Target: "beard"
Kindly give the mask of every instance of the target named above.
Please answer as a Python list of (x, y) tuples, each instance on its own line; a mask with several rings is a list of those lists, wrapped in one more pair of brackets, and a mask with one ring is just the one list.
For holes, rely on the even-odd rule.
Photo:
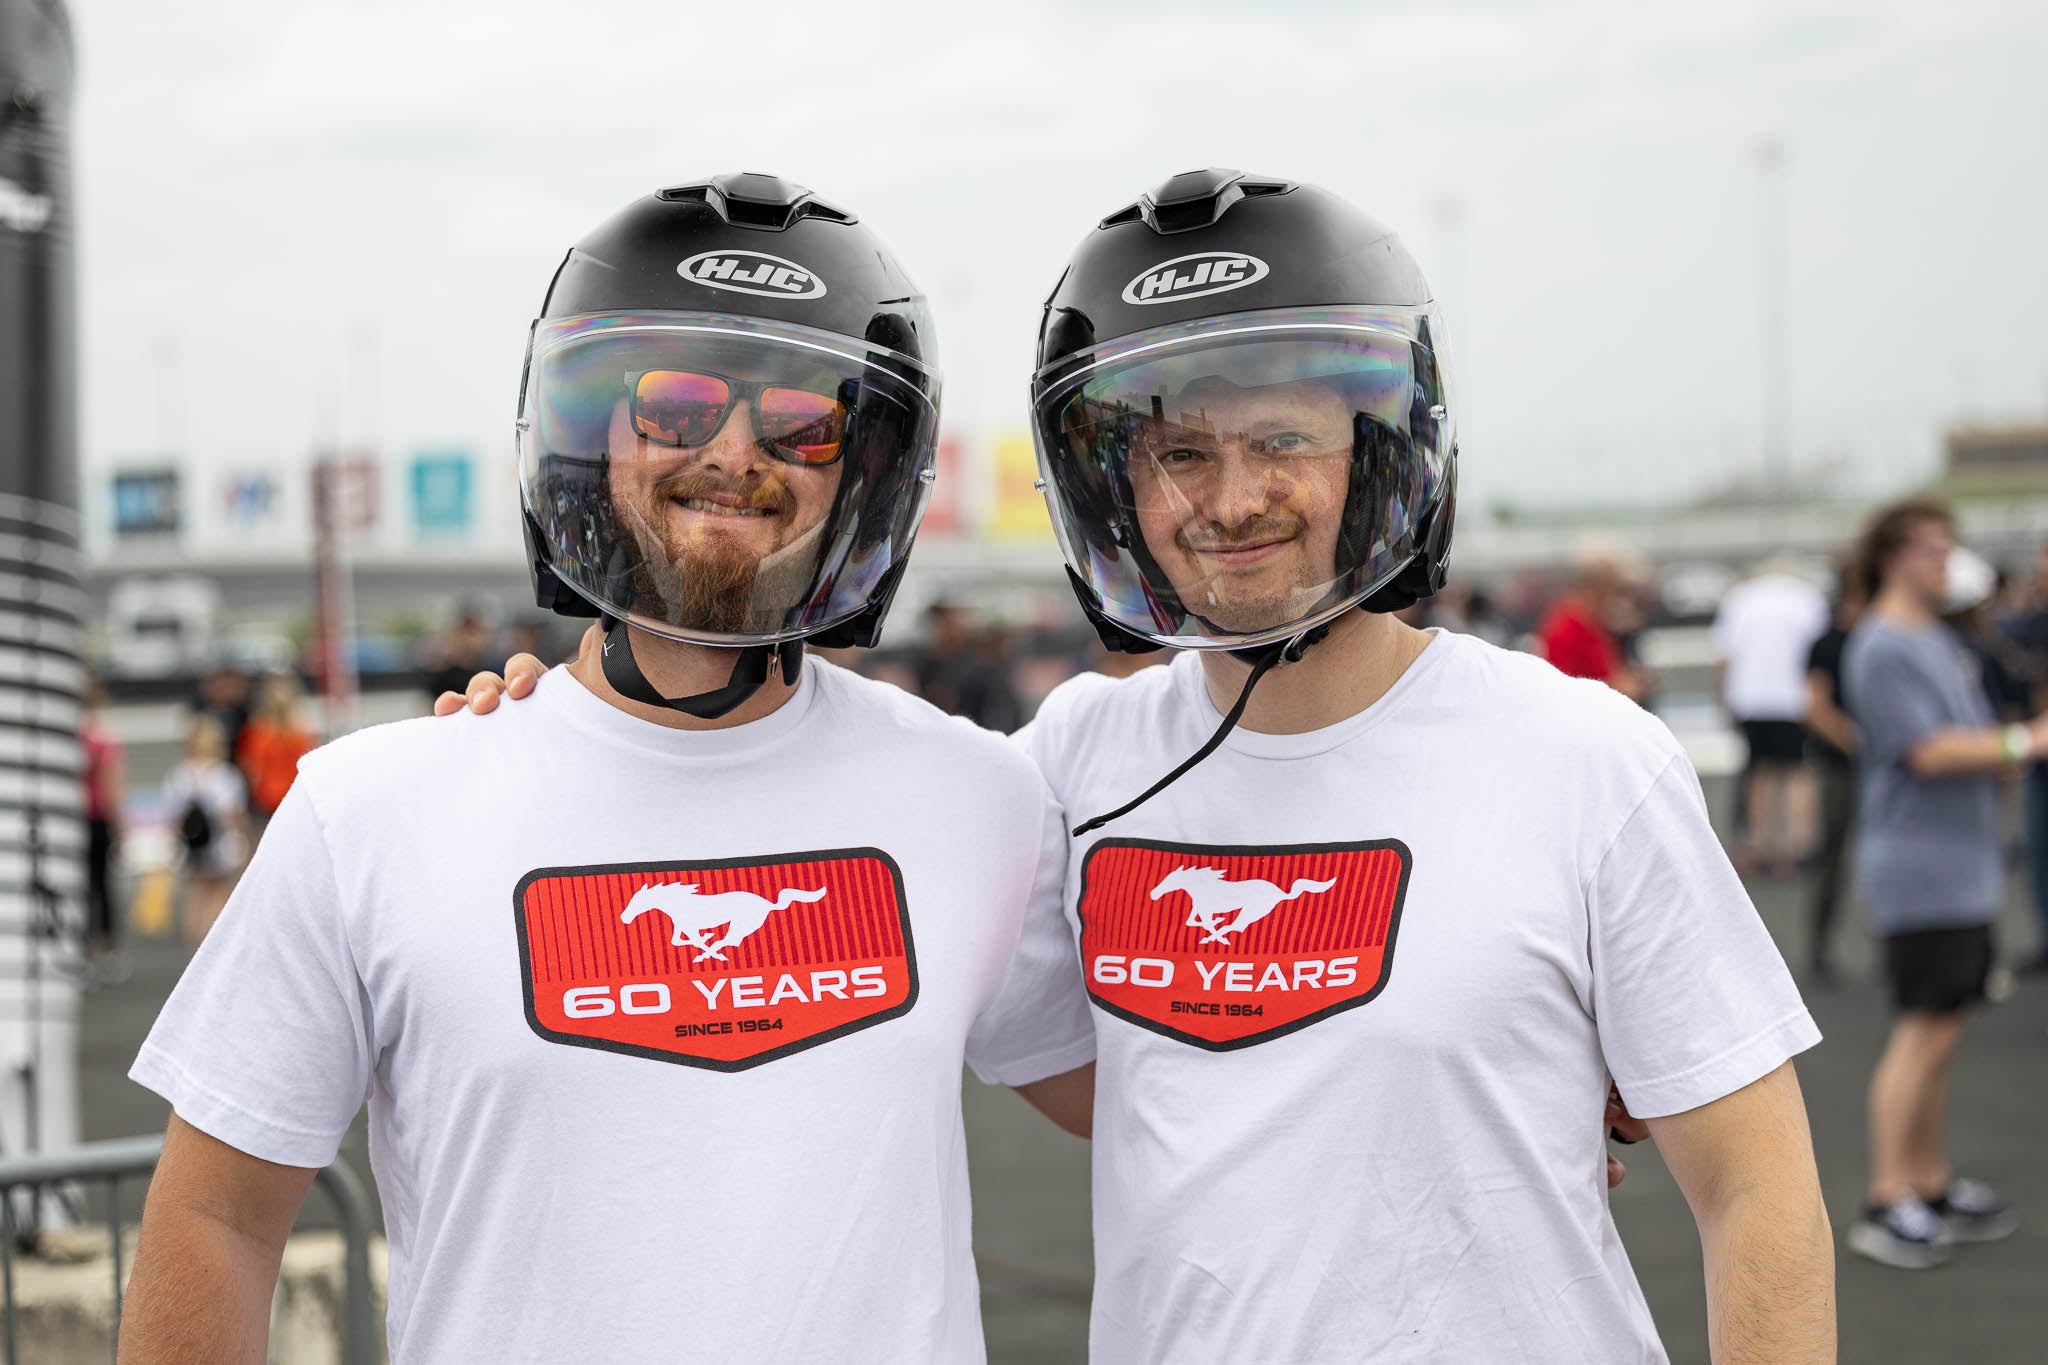
[[(1320, 597), (1325, 585), (1303, 581), (1276, 584), (1268, 571), (1257, 575), (1260, 584), (1254, 586), (1251, 575), (1220, 568), (1213, 575), (1200, 577), (1185, 591), (1176, 590), (1190, 613), (1213, 633), (1246, 635), (1268, 630), (1299, 617), (1305, 605)], [(1305, 529), (1299, 517), (1257, 515), (1224, 531), (1212, 523), (1181, 527), (1174, 535), (1176, 547), (1199, 574), (1202, 561), (1197, 553), (1225, 551), (1275, 540), (1299, 540)]]
[(655, 597), (662, 603), (664, 620), (679, 628), (716, 634), (742, 634), (752, 626), (754, 586), (760, 560), (747, 548), (722, 535), (711, 535), (675, 552), (674, 557), (658, 556), (643, 559), (639, 575), (642, 597)]
[(641, 499), (621, 504), (621, 518), (639, 549), (634, 588), (641, 602), (661, 602), (661, 617), (670, 625), (687, 630), (727, 635), (748, 633), (781, 624), (757, 619), (771, 612), (755, 605), (755, 587), (765, 555), (742, 538), (706, 528), (686, 537), (676, 534), (667, 514), (672, 500), (717, 494), (738, 495), (750, 505), (786, 518), (792, 510), (794, 497), (778, 478), (752, 473), (736, 482), (699, 470), (685, 470), (650, 487)]

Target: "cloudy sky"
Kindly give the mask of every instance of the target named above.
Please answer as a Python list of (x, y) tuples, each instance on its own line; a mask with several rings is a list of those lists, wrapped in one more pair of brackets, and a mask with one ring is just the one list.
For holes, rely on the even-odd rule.
[(2033, 0), (1721, 0), (1717, 4), (1091, 0), (1074, 4), (698, 3), (679, 0), (71, 0), (81, 53), (76, 116), (88, 469), (180, 446), (200, 463), (297, 462), (320, 440), (507, 450), (525, 326), (566, 246), (646, 190), (724, 169), (774, 170), (854, 208), (893, 245), (938, 308), (949, 421), (965, 437), (1019, 426), (1038, 307), (1068, 251), (1094, 221), (1174, 171), (1214, 163), (1323, 183), (1398, 227), (1431, 273), (1451, 320), (1462, 381), (1465, 491), (1481, 501), (1679, 496), (1758, 468), (1762, 380), (1760, 144), (1785, 146), (1789, 445), (1800, 470), (1835, 469), (1854, 488), (1892, 487), (1932, 467), (1942, 425), (1958, 415), (2036, 415), (2048, 402), (2048, 8)]

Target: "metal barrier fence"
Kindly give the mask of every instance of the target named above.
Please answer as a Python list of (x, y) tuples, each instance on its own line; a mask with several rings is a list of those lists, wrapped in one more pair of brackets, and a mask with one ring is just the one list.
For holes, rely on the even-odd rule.
[[(116, 1354), (125, 1288), (118, 1197), (122, 1180), (152, 1174), (161, 1156), (165, 1139), (161, 1135), (90, 1142), (62, 1151), (0, 1159), (0, 1307), (4, 1307), (4, 1332), (0, 1332), (5, 1365), (19, 1365), (14, 1264), (15, 1253), (14, 1190), (26, 1187), (39, 1195), (42, 1186), (79, 1181), (104, 1181), (108, 1197), (108, 1222), (112, 1269), (114, 1347)], [(342, 1358), (344, 1365), (373, 1365), (377, 1357), (378, 1326), (373, 1305), (369, 1253), (373, 1221), (369, 1194), (360, 1176), (339, 1161), (317, 1173), (314, 1183), (323, 1189), (335, 1211), (343, 1237)]]

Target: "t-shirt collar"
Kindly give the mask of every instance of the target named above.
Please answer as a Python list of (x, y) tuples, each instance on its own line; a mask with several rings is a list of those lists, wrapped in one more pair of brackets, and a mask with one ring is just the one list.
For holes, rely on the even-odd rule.
[(532, 700), (554, 706), (569, 723), (604, 740), (649, 753), (685, 759), (721, 759), (755, 751), (785, 739), (803, 724), (818, 695), (820, 674), (828, 665), (807, 657), (795, 692), (774, 712), (745, 724), (712, 730), (687, 730), (661, 725), (630, 714), (594, 694), (566, 667), (553, 669), (543, 676)]
[[(1238, 725), (1226, 739), (1222, 748), (1256, 758), (1285, 759), (1306, 757), (1331, 750), (1358, 738), (1402, 705), (1464, 640), (1454, 633), (1431, 627), (1430, 642), (1387, 691), (1361, 711), (1331, 725), (1307, 732), (1274, 734), (1252, 731)], [(1190, 650), (1173, 664), (1184, 705), (1197, 720), (1206, 735), (1222, 722), (1223, 714), (1216, 708), (1205, 687), (1200, 660)]]

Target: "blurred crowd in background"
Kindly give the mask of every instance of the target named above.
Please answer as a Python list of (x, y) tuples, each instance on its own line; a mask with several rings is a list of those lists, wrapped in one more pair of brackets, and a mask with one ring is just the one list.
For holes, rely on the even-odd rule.
[[(1739, 870), (1780, 878), (1812, 873), (1812, 981), (1832, 981), (1827, 939), (1846, 889), (1843, 865), (1854, 816), (1854, 721), (1839, 684), (1843, 642), (1865, 605), (1848, 546), (1833, 566), (1809, 557), (1771, 556), (1755, 564), (1702, 613), (1680, 614), (1655, 569), (1614, 545), (1588, 539), (1566, 578), (1481, 586), (1460, 582), (1405, 615), (1416, 625), (1460, 632), (1543, 656), (1564, 672), (1603, 682), (1665, 717), (1688, 740), (1720, 742), (1739, 767), (1728, 810), (1717, 812)], [(167, 924), (151, 874), (166, 860), (180, 869), (177, 924), (189, 943), (201, 938), (265, 822), (289, 788), (298, 758), (323, 738), (317, 658), (261, 673), (230, 663), (208, 670), (182, 702), (165, 701), (156, 685), (143, 705), (177, 709), (175, 761), (130, 792), (105, 689), (95, 689), (88, 726), (95, 867), (94, 956), (113, 942), (115, 867), (123, 829), (140, 824), (154, 833), (130, 858), (151, 927)], [(963, 597), (928, 604), (914, 642), (868, 651), (828, 651), (832, 661), (903, 687), (990, 730), (1015, 731), (1058, 682), (1085, 669), (1120, 675), (1163, 662), (1163, 656), (1105, 652), (1080, 624), (1021, 627)], [(2048, 543), (2027, 564), (1995, 564), (1960, 546), (1947, 567), (1949, 623), (1977, 660), (1987, 705), (1999, 721), (2030, 717), (2048, 680)], [(583, 623), (535, 614), (517, 603), (465, 603), (447, 628), (421, 637), (412, 664), (381, 677), (378, 720), (427, 711), (433, 698), (525, 651), (555, 663), (574, 657)], [(2048, 775), (2037, 765), (2011, 803), (2014, 852), (2048, 850)], [(2044, 944), (2048, 942), (2048, 874), (2040, 882)], [(1714, 772), (1716, 750), (1694, 748), (1703, 772)], [(2038, 949), (2020, 965), (2041, 969)]]

